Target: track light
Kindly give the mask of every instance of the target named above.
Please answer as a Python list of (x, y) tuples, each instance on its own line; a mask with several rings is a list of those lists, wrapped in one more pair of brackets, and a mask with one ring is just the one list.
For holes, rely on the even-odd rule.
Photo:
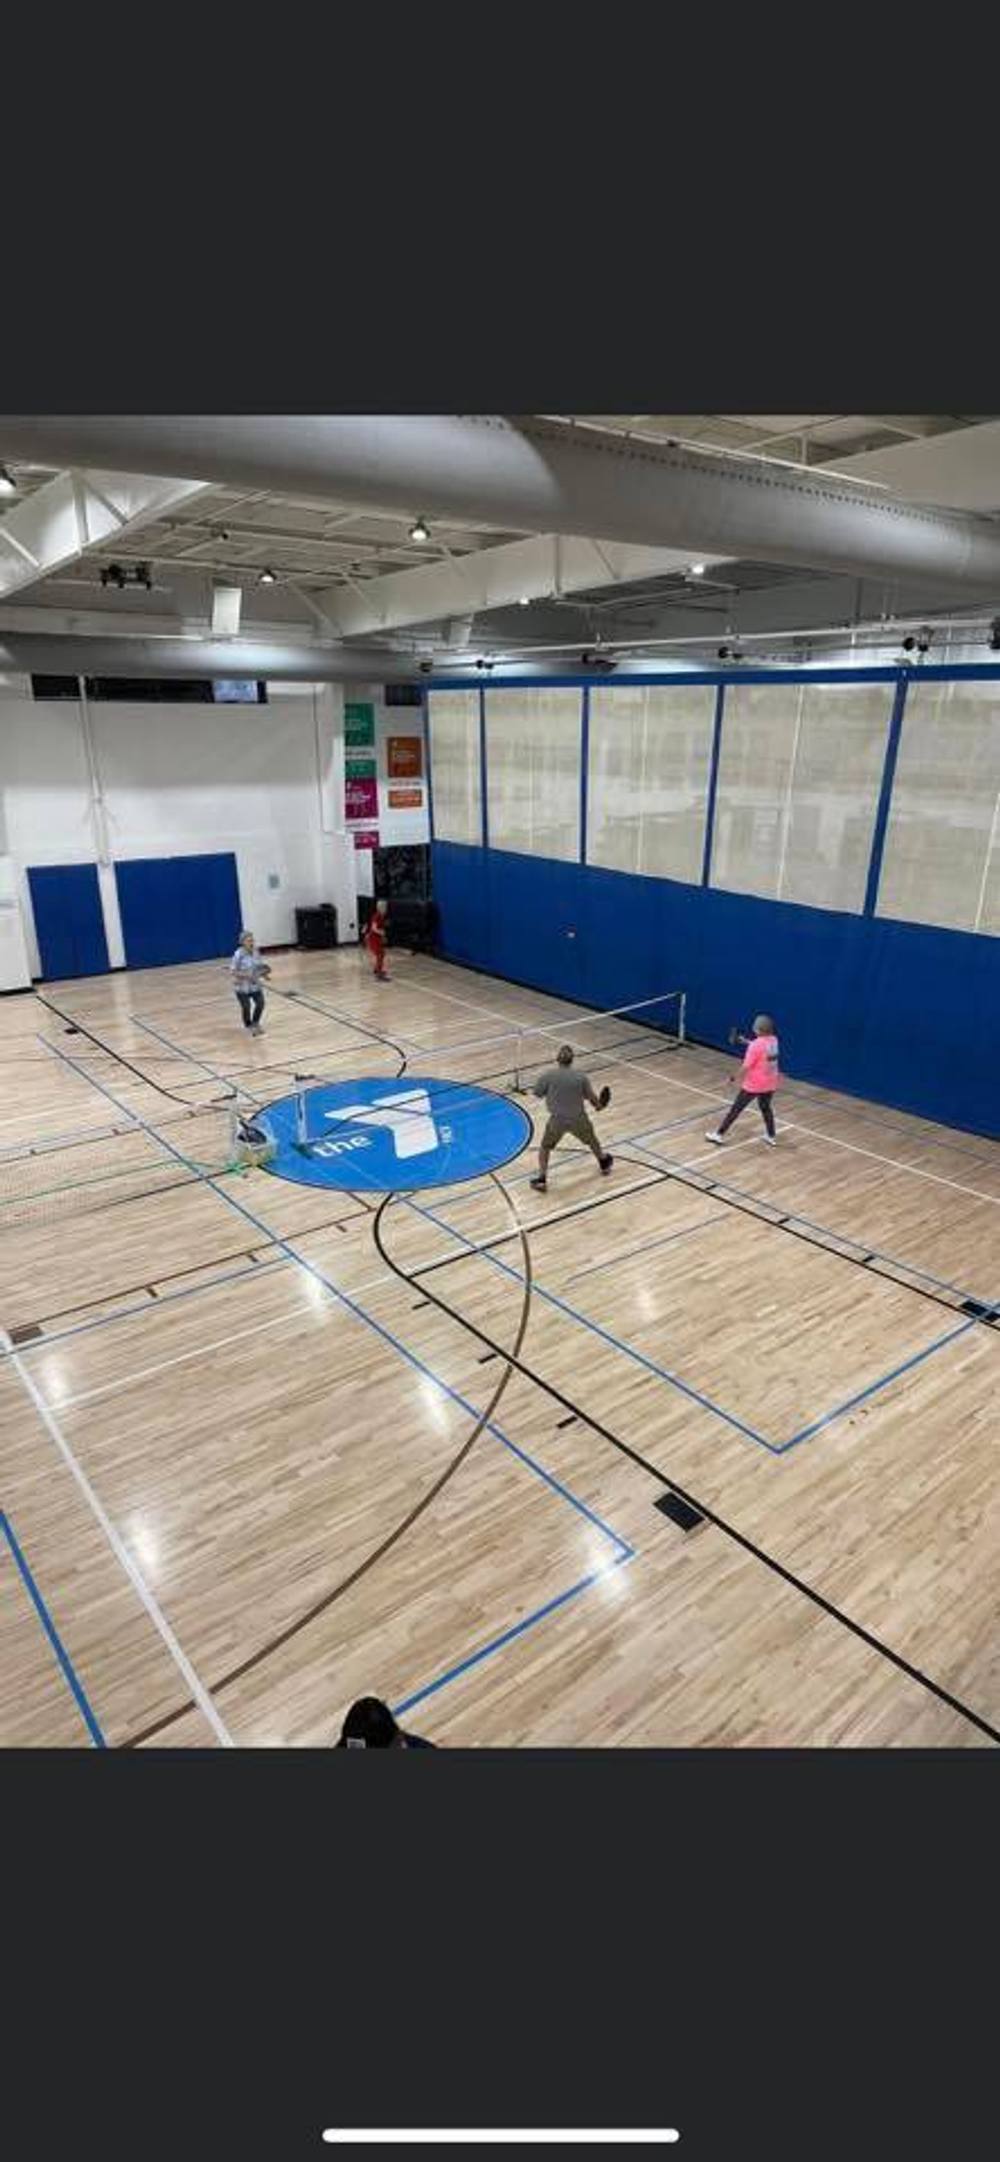
[(410, 529), (409, 537), (414, 541), (420, 543), (427, 541), (430, 536), (428, 527), (423, 517), (418, 517)]
[(151, 568), (148, 563), (138, 563), (129, 567), (117, 562), (113, 562), (100, 568), (100, 580), (102, 587), (114, 586), (121, 591), (130, 586), (141, 586), (147, 591), (152, 591), (153, 583)]
[(272, 568), (266, 567), (261, 570), (258, 582), (263, 585), (273, 585), (276, 581), (276, 575)]
[(0, 496), (9, 497), (17, 493), (17, 484), (6, 466), (0, 464)]

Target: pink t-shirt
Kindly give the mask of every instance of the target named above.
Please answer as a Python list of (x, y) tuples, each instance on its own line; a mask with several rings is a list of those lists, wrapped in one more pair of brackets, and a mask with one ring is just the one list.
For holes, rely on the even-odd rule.
[(755, 1037), (747, 1046), (742, 1067), (742, 1087), (749, 1093), (769, 1093), (780, 1085), (778, 1038), (773, 1035)]

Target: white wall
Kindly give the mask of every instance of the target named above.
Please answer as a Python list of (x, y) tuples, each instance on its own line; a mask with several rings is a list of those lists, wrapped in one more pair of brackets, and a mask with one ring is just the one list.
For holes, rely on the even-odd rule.
[[(341, 940), (356, 936), (355, 853), (343, 825), (343, 695), (339, 685), (271, 685), (268, 705), (260, 707), (93, 702), (89, 709), (97, 782), (103, 794), (107, 855), (113, 859), (233, 851), (236, 855), (244, 918), (264, 945), (295, 942), (294, 908), (327, 900), (337, 905)], [(28, 692), (0, 686), (0, 797), (30, 970), (40, 969), (26, 876), (28, 865), (101, 861), (102, 829), (93, 794), (82, 711), (75, 701), (35, 702)], [(111, 965), (124, 963), (112, 871), (101, 875)], [(0, 944), (0, 989), (16, 963)]]

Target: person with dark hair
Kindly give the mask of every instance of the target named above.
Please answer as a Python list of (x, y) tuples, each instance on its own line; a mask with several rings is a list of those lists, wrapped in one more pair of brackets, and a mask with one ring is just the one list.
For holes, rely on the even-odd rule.
[(613, 1164), (613, 1156), (602, 1148), (585, 1107), (588, 1103), (599, 1109), (605, 1108), (610, 1100), (610, 1090), (606, 1087), (597, 1095), (588, 1074), (573, 1070), (574, 1052), (572, 1046), (564, 1044), (557, 1052), (557, 1064), (541, 1073), (533, 1085), (533, 1094), (546, 1100), (548, 1116), (540, 1144), (538, 1172), (529, 1183), (538, 1192), (546, 1191), (549, 1155), (566, 1134), (571, 1134), (593, 1153), (603, 1174), (609, 1172)]
[(406, 1732), (399, 1727), (391, 1710), (383, 1701), (373, 1697), (363, 1697), (354, 1703), (345, 1717), (337, 1746), (344, 1748), (431, 1748), (435, 1746), (423, 1738)]

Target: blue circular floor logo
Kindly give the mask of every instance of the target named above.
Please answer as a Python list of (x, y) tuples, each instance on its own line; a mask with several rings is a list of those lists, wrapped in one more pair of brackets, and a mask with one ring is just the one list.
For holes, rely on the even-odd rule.
[(521, 1106), (474, 1084), (406, 1075), (395, 1080), (366, 1078), (307, 1087), (301, 1096), (288, 1096), (272, 1104), (255, 1119), (275, 1146), (266, 1168), (270, 1173), (299, 1183), (352, 1191), (400, 1191), (453, 1184), (478, 1177), (507, 1163), (522, 1150), (533, 1132), (530, 1118)]

